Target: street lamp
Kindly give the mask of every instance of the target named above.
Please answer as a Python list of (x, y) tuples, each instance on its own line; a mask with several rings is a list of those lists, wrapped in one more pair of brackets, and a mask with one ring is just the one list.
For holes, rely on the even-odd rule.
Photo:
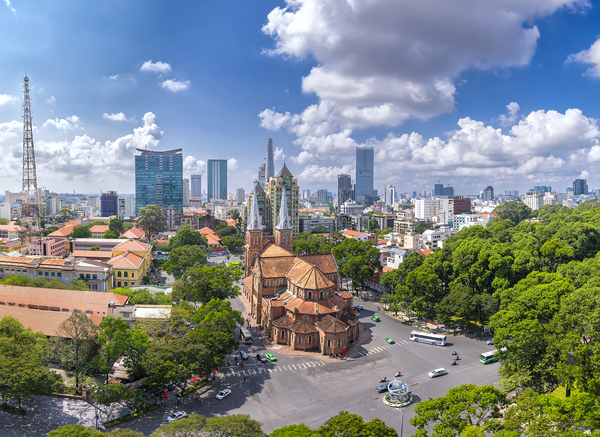
[(403, 413), (399, 408), (396, 408), (397, 411), (400, 412), (401, 416), (401, 422), (400, 437), (402, 437), (403, 431), (404, 414)]

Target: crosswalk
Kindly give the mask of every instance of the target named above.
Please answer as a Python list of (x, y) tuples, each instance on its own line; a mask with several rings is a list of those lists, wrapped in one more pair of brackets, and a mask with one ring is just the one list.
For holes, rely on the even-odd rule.
[(359, 355), (363, 357), (369, 355), (377, 354), (396, 347), (401, 347), (411, 342), (408, 340), (402, 340), (398, 342), (396, 342), (393, 344), (388, 344), (383, 346), (377, 347), (371, 348), (373, 349), (364, 350), (359, 352)]
[(273, 367), (259, 366), (261, 365), (244, 368), (237, 367), (237, 366), (224, 369), (223, 373), (235, 376), (249, 376), (272, 373), (296, 371), (318, 367), (327, 365), (321, 361), (309, 361), (311, 362), (306, 362), (287, 365), (274, 365)]

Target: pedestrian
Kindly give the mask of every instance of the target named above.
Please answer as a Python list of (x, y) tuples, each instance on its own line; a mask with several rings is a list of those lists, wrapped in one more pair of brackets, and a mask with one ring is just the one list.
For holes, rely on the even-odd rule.
[(244, 362), (242, 360), (241, 365), (242, 368), (244, 366)]
[(244, 383), (248, 380), (247, 379), (245, 376), (243, 381)]

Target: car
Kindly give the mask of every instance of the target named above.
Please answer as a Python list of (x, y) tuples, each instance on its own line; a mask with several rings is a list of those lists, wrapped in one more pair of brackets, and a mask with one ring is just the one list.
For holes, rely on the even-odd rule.
[(377, 387), (376, 390), (379, 394), (380, 393), (388, 391), (388, 383), (384, 384), (383, 384)]
[(176, 421), (177, 420), (187, 417), (187, 413), (184, 411), (178, 411), (180, 412), (176, 412), (167, 417), (168, 422)]
[(492, 339), (488, 340), (486, 342), (487, 345), (492, 345), (494, 344), (494, 340)]
[(240, 351), (239, 356), (240, 354), (241, 359), (246, 360), (248, 359), (248, 356), (246, 352), (244, 351)]
[(448, 373), (444, 368), (441, 368), (433, 370), (427, 374), (430, 378), (432, 378), (448, 374)]
[(233, 392), (229, 389), (224, 389), (217, 394), (216, 397), (217, 400), (221, 400), (230, 395)]
[(394, 340), (390, 337), (386, 337), (385, 340), (387, 343), (391, 344), (395, 344)]
[(260, 362), (265, 363), (267, 362), (267, 358), (265, 356), (261, 354), (257, 354), (256, 357), (256, 359)]
[(373, 315), (369, 318), (372, 320), (376, 322), (380, 322), (380, 318), (378, 316), (374, 315)]
[(273, 362), (278, 360), (277, 359), (276, 356), (270, 353), (266, 353), (265, 356), (268, 360)]
[(355, 310), (360, 311), (364, 308), (363, 307), (362, 305), (355, 305), (354, 308)]

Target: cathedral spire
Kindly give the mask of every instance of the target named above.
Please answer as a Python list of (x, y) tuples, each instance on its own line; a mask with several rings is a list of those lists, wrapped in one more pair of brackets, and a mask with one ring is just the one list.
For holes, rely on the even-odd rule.
[(253, 199), (250, 214), (248, 220), (247, 230), (262, 230), (262, 219), (259, 213), (259, 209), (257, 199), (257, 191), (255, 187), (253, 194)]
[(283, 230), (292, 230), (291, 219), (288, 212), (286, 197), (286, 191), (284, 186), (282, 194), (282, 199), (276, 229)]

